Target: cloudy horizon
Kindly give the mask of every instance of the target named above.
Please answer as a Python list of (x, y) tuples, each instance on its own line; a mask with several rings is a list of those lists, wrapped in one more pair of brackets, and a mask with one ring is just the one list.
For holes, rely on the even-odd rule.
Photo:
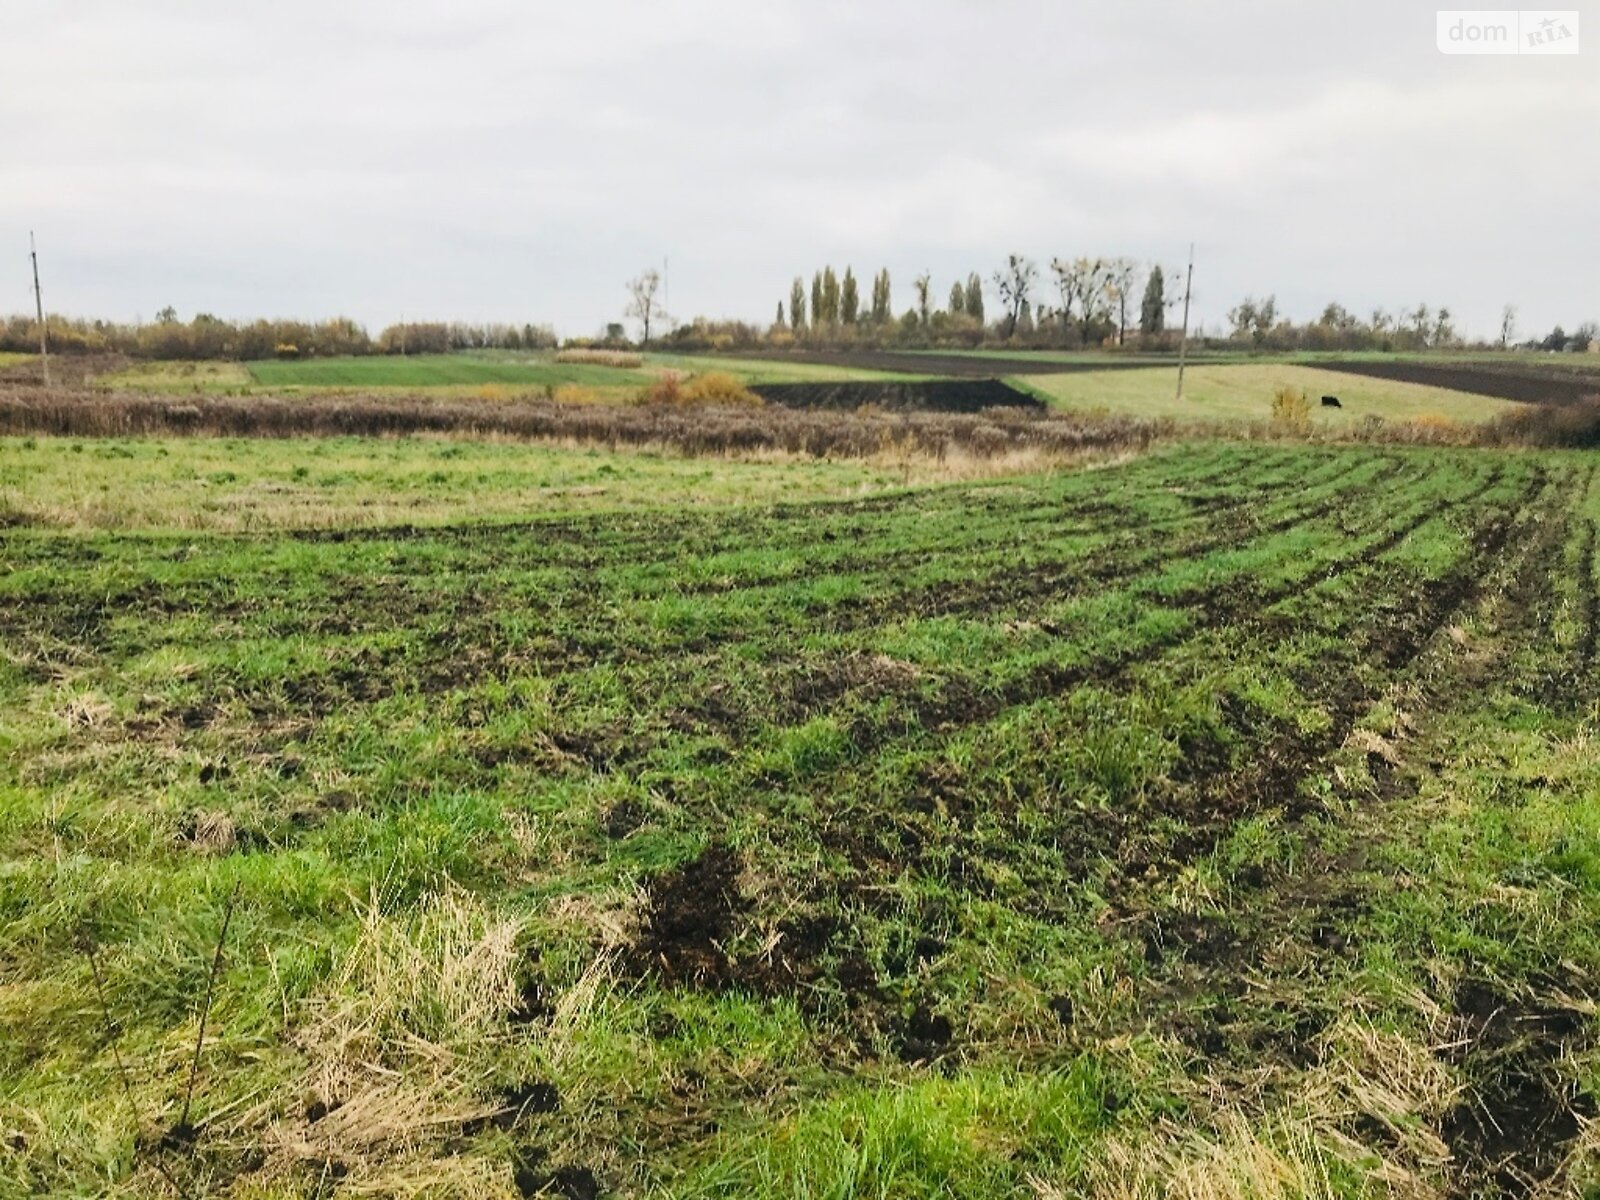
[[(625, 280), (669, 258), (672, 313), (768, 321), (793, 280), (825, 265), (892, 272), (896, 312), (910, 306), (912, 277), (930, 270), (938, 298), (973, 270), (988, 278), (1012, 251), (1038, 259), (1115, 254), (1175, 269), (1196, 243), (1196, 320), (1215, 330), (1243, 296), (1275, 294), (1282, 312), (1306, 320), (1335, 300), (1364, 317), (1373, 309), (1449, 305), (1463, 334), (1494, 336), (1503, 304), (1516, 304), (1523, 336), (1600, 317), (1598, 196), (1600, 192), (1600, 44), (1574, 57), (1444, 56), (1435, 48), (1435, 7), (1360, 2), (1311, 8), (1252, 2), (1187, 6), (887, 0), (871, 6), (694, 0), (656, 5), (275, 3), (271, 8), (22, 0), (7, 7), (7, 72), (0, 93), (9, 149), (0, 165), (0, 243), (8, 247), (0, 312), (31, 311), (27, 233), (38, 232), (47, 308), (71, 316), (147, 319), (164, 306), (233, 318), (354, 316), (373, 331), (401, 318), (547, 322), (571, 337), (623, 318)], [(1593, 4), (1580, 9), (1592, 44), (1600, 27)]]

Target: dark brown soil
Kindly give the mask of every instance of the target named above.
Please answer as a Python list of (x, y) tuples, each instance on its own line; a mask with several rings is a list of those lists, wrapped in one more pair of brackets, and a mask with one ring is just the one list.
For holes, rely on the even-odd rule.
[(908, 410), (973, 414), (996, 408), (1013, 408), (1043, 411), (1045, 405), (1035, 397), (1015, 390), (995, 378), (916, 381), (864, 381), (757, 385), (755, 389), (767, 402), (800, 409), (853, 410), (865, 407), (893, 411)]
[(648, 903), (645, 928), (628, 956), (636, 970), (654, 974), (665, 983), (725, 987), (735, 982), (735, 967), (724, 947), (735, 930), (735, 917), (748, 906), (736, 887), (740, 864), (735, 854), (725, 847), (712, 846), (697, 858), (654, 877), (647, 886)]
[(925, 1002), (917, 1006), (905, 1024), (900, 1041), (899, 1056), (905, 1063), (927, 1063), (935, 1061), (950, 1051), (953, 1034), (952, 1024), (948, 1018), (936, 1012)]
[(506, 1131), (514, 1129), (529, 1117), (557, 1112), (560, 1107), (560, 1095), (555, 1085), (538, 1079), (503, 1090), (497, 1098), (497, 1108), (491, 1113), (462, 1122), (462, 1134), (470, 1137), (490, 1129)]
[(1479, 1195), (1488, 1187), (1505, 1196), (1527, 1196), (1555, 1174), (1584, 1123), (1597, 1115), (1596, 1100), (1561, 1073), (1561, 1060), (1592, 1041), (1589, 1018), (1575, 1009), (1509, 994), (1485, 980), (1468, 979), (1457, 987), (1453, 1007), (1461, 1035), (1452, 1057), (1469, 1081), (1467, 1091), (1443, 1117), (1440, 1132), (1453, 1154), (1455, 1196)]
[(513, 1181), (520, 1195), (527, 1198), (546, 1197), (556, 1200), (596, 1200), (604, 1193), (592, 1169), (571, 1165), (563, 1166), (547, 1172), (540, 1169), (537, 1162), (525, 1160), (514, 1168)]
[(631, 800), (622, 800), (605, 812), (603, 819), (604, 828), (608, 837), (614, 840), (621, 840), (638, 830), (648, 819), (648, 811), (638, 802)]
[(1326, 369), (1363, 376), (1420, 384), (1522, 402), (1563, 405), (1577, 403), (1600, 394), (1600, 366), (1583, 366), (1450, 362), (1388, 361), (1350, 361), (1332, 360), (1317, 364)]

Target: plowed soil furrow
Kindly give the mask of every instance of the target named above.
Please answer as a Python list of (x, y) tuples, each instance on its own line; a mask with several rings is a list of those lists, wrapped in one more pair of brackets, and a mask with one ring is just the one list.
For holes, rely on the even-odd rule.
[(1600, 628), (1600, 585), (1596, 576), (1596, 522), (1592, 517), (1584, 521), (1582, 540), (1580, 544), (1580, 563), (1577, 581), (1578, 589), (1578, 616), (1579, 634), (1574, 650), (1574, 669), (1582, 674), (1592, 671)]
[[(1306, 584), (1300, 580), (1265, 589), (1238, 578), (1175, 597), (1171, 603), (1187, 611), (1193, 619), (1173, 632), (1107, 656), (1076, 664), (1046, 664), (996, 688), (981, 688), (952, 679), (936, 696), (902, 694), (902, 702), (875, 716), (859, 716), (846, 729), (858, 755), (870, 755), (905, 736), (918, 737), (923, 731), (944, 735), (965, 725), (990, 720), (1001, 712), (1091, 683), (1101, 686), (1125, 680), (1132, 671), (1222, 627), (1253, 618), (1253, 614), (1299, 593)], [(769, 683), (769, 695), (755, 708), (746, 708), (740, 701), (724, 699), (715, 707), (695, 710), (695, 719), (739, 742), (775, 720), (788, 723), (834, 709), (862, 683), (859, 674), (846, 671), (827, 677), (803, 676), (789, 684), (791, 701), (785, 704), (783, 683)], [(1467, 494), (1438, 507), (1420, 501), (1414, 511), (1391, 525), (1392, 513), (1373, 518), (1370, 529), (1382, 531), (1352, 554), (1328, 565), (1327, 576), (1365, 569), (1429, 521), (1472, 505), (1499, 480), (1493, 471)], [(647, 760), (652, 752), (647, 740), (638, 739), (608, 756), (608, 769), (623, 770)], [(1015, 602), (1009, 590), (988, 603), (989, 610)], [(1062, 601), (1083, 592), (1080, 588), (1049, 597)], [(895, 689), (873, 691), (881, 699), (894, 698)], [(1153, 561), (1168, 561), (1169, 551), (1153, 555)], [(1351, 537), (1373, 536), (1350, 529)], [(975, 596), (973, 608), (983, 607)]]
[[(1133, 671), (1201, 640), (1218, 629), (1254, 621), (1257, 613), (1299, 593), (1304, 583), (1297, 581), (1266, 589), (1244, 589), (1235, 580), (1187, 597), (1185, 606), (1196, 618), (1181, 629), (1121, 652), (1079, 664), (1046, 664), (999, 688), (981, 693), (955, 688), (935, 698), (912, 701), (909, 714), (894, 712), (885, 722), (859, 721), (848, 727), (851, 742), (859, 756), (870, 756), (903, 739), (922, 740), (930, 733), (944, 738), (957, 729), (992, 720), (1000, 713), (1091, 684), (1101, 688), (1125, 683)], [(1445, 597), (1458, 596), (1468, 581), (1508, 538), (1513, 522), (1495, 515), (1482, 523), (1474, 537), (1477, 549), (1471, 559), (1442, 580), (1431, 581), (1408, 598), (1406, 605), (1417, 622), (1407, 631), (1400, 654), (1393, 643), (1385, 644), (1384, 655), (1394, 659), (1421, 649), (1424, 628), (1433, 629), (1444, 619)], [(1383, 555), (1440, 513), (1424, 507), (1332, 567), (1324, 577), (1368, 570)], [(850, 847), (856, 843), (849, 825), (835, 829), (830, 841)], [(1289, 633), (1282, 628), (1261, 630), (1257, 645), (1268, 646)], [(1364, 614), (1352, 610), (1344, 624), (1351, 629), (1359, 627)], [(1473, 497), (1463, 497), (1446, 508), (1465, 508)], [(838, 814), (848, 822), (851, 814)], [(1531, 483), (1528, 495), (1538, 489)]]
[(1319, 362), (1319, 367), (1350, 374), (1419, 384), (1528, 403), (1573, 404), (1600, 394), (1600, 370), (1516, 364), (1498, 364), (1462, 362), (1366, 361), (1332, 359)]

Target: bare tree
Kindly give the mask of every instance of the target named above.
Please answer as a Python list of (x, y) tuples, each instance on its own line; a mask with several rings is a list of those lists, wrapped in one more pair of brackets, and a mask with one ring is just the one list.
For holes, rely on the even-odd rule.
[(1427, 346), (1431, 327), (1432, 315), (1429, 307), (1425, 302), (1419, 304), (1415, 310), (1408, 311), (1405, 315), (1406, 319), (1410, 324), (1412, 332), (1419, 346)]
[(640, 321), (642, 329), (641, 345), (649, 345), (652, 325), (658, 318), (665, 318), (665, 313), (656, 298), (661, 282), (660, 273), (650, 268), (640, 276), (627, 284), (631, 299), (625, 312), (626, 316)]
[(920, 324), (925, 328), (929, 325), (931, 304), (930, 298), (931, 286), (931, 274), (925, 271), (914, 278), (914, 288), (917, 299), (917, 308)]
[(1265, 343), (1277, 320), (1277, 303), (1274, 295), (1269, 295), (1266, 299), (1258, 302), (1252, 297), (1247, 297), (1227, 313), (1233, 330), (1232, 336), (1236, 341), (1248, 336), (1254, 345), (1259, 347)]
[(1015, 333), (1030, 292), (1038, 277), (1038, 270), (1034, 261), (1013, 253), (1008, 258), (1006, 268), (995, 273), (994, 278), (998, 292), (1007, 312), (1006, 339), (1011, 338)]
[(1136, 284), (1138, 265), (1134, 260), (1126, 258), (1111, 259), (1107, 265), (1109, 298), (1116, 308), (1118, 319), (1118, 346), (1125, 344), (1129, 307)]
[(1502, 349), (1507, 349), (1515, 335), (1515, 329), (1518, 310), (1514, 304), (1506, 304), (1503, 310), (1500, 334), (1500, 342)]
[(1062, 300), (1062, 322), (1071, 321), (1073, 312), (1077, 313), (1080, 343), (1087, 345), (1093, 324), (1106, 318), (1112, 281), (1112, 266), (1105, 260), (1079, 257), (1071, 262), (1056, 258), (1051, 264)]

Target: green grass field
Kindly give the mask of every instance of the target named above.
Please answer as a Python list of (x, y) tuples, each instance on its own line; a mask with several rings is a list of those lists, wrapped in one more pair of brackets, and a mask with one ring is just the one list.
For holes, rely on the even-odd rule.
[[(784, 503), (685, 504), (772, 496), (735, 464), (713, 483), (667, 461), (422, 444), (237, 447), (219, 441), (71, 446), (44, 441), (1, 449), (13, 509), (72, 511), (72, 475), (130, 471), (129, 515), (0, 527), (0, 1195), (857, 1197), (1332, 1198), (1595, 1194), (1600, 974), (1600, 767), (1595, 462), (1576, 454), (1196, 443), (1095, 470), (817, 500), (868, 481), (826, 464), (774, 474)], [(335, 475), (335, 512), (443, 471), (436, 527), (304, 529), (299, 506), (267, 507), (248, 533), (181, 529), (205, 503), (161, 481), (233, 470), (239, 484), (282, 479), (294, 458)], [(620, 507), (500, 524), (539, 472), (604, 477)]]
[(434, 391), (446, 394), (474, 394), (489, 389), (511, 394), (538, 392), (567, 385), (588, 389), (601, 399), (630, 398), (669, 370), (691, 376), (717, 370), (749, 383), (821, 382), (885, 377), (882, 373), (828, 365), (673, 354), (646, 354), (641, 368), (629, 369), (556, 361), (553, 353), (496, 352), (265, 361), (242, 363), (143, 362), (98, 379), (101, 385), (159, 392), (344, 391)]
[(538, 388), (568, 384), (596, 388), (643, 388), (659, 374), (649, 368), (627, 369), (594, 365), (555, 362), (553, 356), (515, 356), (495, 354), (443, 354), (253, 362), (245, 365), (255, 383), (270, 388), (337, 388), (344, 389), (502, 386), (524, 388)]
[(751, 384), (772, 383), (835, 382), (857, 380), (905, 380), (931, 377), (828, 364), (777, 360), (741, 359), (717, 355), (648, 354), (646, 364), (693, 374), (724, 372)]
[(16, 352), (0, 351), (0, 369), (21, 365), (32, 360), (35, 356)]
[[(1311, 365), (1333, 360), (1396, 362), (1480, 363), (1543, 368), (1562, 367), (1578, 370), (1594, 370), (1595, 359), (1583, 353), (1559, 354), (1526, 350), (1442, 350), (1415, 351), (1353, 350), (1301, 350), (1285, 351), (1255, 350), (1239, 347), (1216, 349), (1191, 344), (1190, 361), (1239, 362), (1281, 361)], [(1066, 363), (1124, 362), (1154, 359), (1163, 364), (1176, 363), (1176, 350), (1153, 352), (1108, 348), (1066, 350), (1021, 348), (1002, 344), (976, 349), (913, 350), (906, 353), (979, 358), (1015, 358), (1023, 355), (1049, 362)]]
[[(1185, 399), (1176, 400), (1177, 367), (1132, 368), (1022, 377), (1020, 383), (1056, 407), (1180, 419), (1260, 420), (1270, 417), (1273, 392), (1280, 386), (1301, 387), (1311, 400), (1313, 421), (1329, 424), (1354, 423), (1373, 416), (1391, 420), (1441, 419), (1462, 423), (1481, 422), (1516, 408), (1515, 403), (1437, 387), (1357, 376), (1294, 363), (1196, 364), (1185, 371)], [(1320, 408), (1321, 395), (1339, 396), (1342, 408)]]
[(0, 438), (0, 521), (65, 529), (200, 529), (217, 531), (417, 524), (660, 506), (664, 495), (680, 507), (853, 496), (903, 482), (904, 475), (862, 463), (726, 462), (643, 452), (628, 455), (509, 442), (419, 439), (351, 439), (104, 439)]

